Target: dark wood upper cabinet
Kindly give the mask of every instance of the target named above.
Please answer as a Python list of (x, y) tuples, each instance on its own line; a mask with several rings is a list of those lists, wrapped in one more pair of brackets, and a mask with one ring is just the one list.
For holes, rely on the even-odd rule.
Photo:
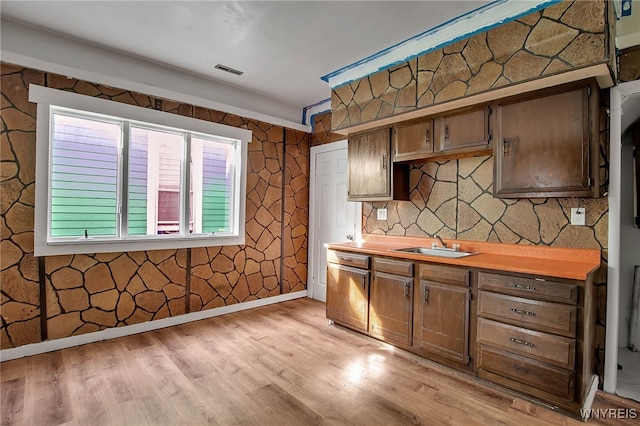
[(489, 122), (489, 106), (480, 107), (434, 118), (435, 146), (435, 152), (441, 152), (460, 151), (464, 150), (469, 151), (474, 151), (479, 147), (488, 148), (490, 143)]
[(357, 135), (351, 136), (348, 142), (348, 201), (381, 201), (397, 199), (402, 200), (407, 200), (409, 195), (408, 166), (404, 164), (394, 164), (391, 149), (391, 128), (387, 127)]
[(433, 153), (433, 121), (430, 119), (426, 121), (400, 123), (394, 127), (394, 133), (395, 161), (402, 161), (420, 159)]
[(442, 115), (399, 123), (393, 127), (395, 161), (430, 160), (450, 159), (491, 154), (491, 141), (489, 125), (489, 107), (484, 105), (455, 111)]
[(599, 189), (598, 181), (598, 90), (596, 85), (583, 83), (579, 85), (574, 84), (532, 97), (502, 102), (495, 105), (492, 126), (496, 139), (494, 146), (494, 196), (501, 198), (572, 197), (596, 196)]

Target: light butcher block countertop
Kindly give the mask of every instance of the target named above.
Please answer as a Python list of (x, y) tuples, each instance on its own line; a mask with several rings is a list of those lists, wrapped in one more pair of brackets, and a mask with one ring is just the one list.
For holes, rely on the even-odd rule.
[(475, 268), (579, 280), (586, 280), (588, 276), (599, 268), (601, 264), (601, 251), (596, 249), (581, 249), (526, 245), (520, 245), (457, 240), (444, 240), (450, 248), (454, 242), (460, 244), (460, 250), (480, 253), (472, 256), (460, 258), (452, 258), (394, 251), (396, 249), (415, 247), (431, 247), (431, 243), (438, 240), (426, 238), (382, 236), (374, 235), (365, 235), (362, 242), (331, 243), (326, 246), (330, 249), (376, 255)]

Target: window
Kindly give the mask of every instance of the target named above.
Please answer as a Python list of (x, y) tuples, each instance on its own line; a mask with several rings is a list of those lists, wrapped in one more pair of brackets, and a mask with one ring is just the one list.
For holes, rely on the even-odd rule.
[(38, 103), (37, 131), (35, 255), (110, 252), (239, 244), (244, 244), (244, 210), (247, 143), (252, 139), (250, 131), (114, 102), (30, 85), (30, 100)]

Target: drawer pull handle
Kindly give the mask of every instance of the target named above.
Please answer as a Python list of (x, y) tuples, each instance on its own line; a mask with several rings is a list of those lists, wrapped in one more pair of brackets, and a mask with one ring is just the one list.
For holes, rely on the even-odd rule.
[(354, 262), (354, 260), (352, 258), (342, 257), (341, 256), (340, 260), (346, 262)]
[(424, 304), (428, 302), (429, 290), (427, 286), (424, 286), (423, 291)]
[(510, 308), (510, 311), (516, 313), (524, 315), (533, 316), (535, 316), (535, 313), (528, 311), (523, 310), (514, 308)]
[(509, 341), (515, 343), (523, 345), (530, 347), (533, 347), (534, 345), (533, 343), (523, 340), (511, 337), (509, 337)]
[(408, 299), (409, 295), (409, 285), (410, 284), (406, 283), (404, 285), (404, 298), (407, 299)]
[(360, 277), (361, 283), (362, 290), (363, 289), (365, 289), (365, 277), (364, 275)]
[(511, 282), (512, 283), (508, 283), (508, 286), (512, 288), (521, 289), (531, 291), (535, 291), (536, 289), (536, 287), (531, 286), (527, 286)]

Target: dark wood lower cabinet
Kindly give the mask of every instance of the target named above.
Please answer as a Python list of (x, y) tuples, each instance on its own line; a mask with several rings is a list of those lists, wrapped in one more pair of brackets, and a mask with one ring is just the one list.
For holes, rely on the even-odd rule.
[[(480, 344), (478, 356), (481, 377), (489, 378), (499, 382), (502, 377), (506, 386), (513, 387), (513, 382), (521, 383), (531, 388), (526, 390), (530, 392), (534, 389), (573, 401), (575, 397), (576, 372), (560, 368), (522, 356)], [(483, 376), (484, 371), (491, 374)]]
[(471, 372), (479, 377), (541, 400), (577, 414), (595, 385), (594, 375), (595, 299), (591, 273), (586, 281), (479, 270), (462, 267), (351, 253), (329, 252), (327, 274), (327, 317), (335, 322), (454, 368)]
[(595, 329), (593, 287), (589, 281), (585, 282), (495, 273), (480, 271), (478, 275), (477, 346), (477, 372), (480, 377), (541, 399), (576, 413), (585, 401), (593, 383), (594, 363), (592, 347)]
[(414, 309), (414, 348), (420, 353), (439, 356), (456, 362), (465, 365), (469, 364), (469, 321), (470, 289), (466, 287), (443, 284), (431, 281), (420, 280), (420, 285), (414, 295), (415, 299)]
[(371, 286), (369, 306), (370, 314), (369, 333), (373, 336), (389, 342), (405, 345), (411, 345), (413, 286), (413, 278), (400, 276), (379, 272), (374, 272)]
[(328, 263), (327, 268), (327, 318), (346, 326), (362, 331), (367, 332), (368, 328), (369, 300), (369, 271), (351, 267), (336, 264)]

